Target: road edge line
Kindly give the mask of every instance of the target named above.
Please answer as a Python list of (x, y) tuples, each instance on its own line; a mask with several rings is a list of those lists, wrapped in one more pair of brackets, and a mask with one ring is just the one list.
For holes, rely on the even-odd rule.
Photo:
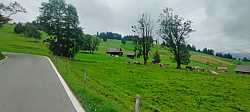
[(78, 100), (77, 99), (70, 89), (65, 81), (62, 77), (53, 63), (49, 57), (44, 56), (45, 58), (49, 60), (49, 61), (52, 66), (52, 67), (55, 71), (59, 79), (65, 90), (73, 105), (77, 112), (85, 112), (85, 111)]

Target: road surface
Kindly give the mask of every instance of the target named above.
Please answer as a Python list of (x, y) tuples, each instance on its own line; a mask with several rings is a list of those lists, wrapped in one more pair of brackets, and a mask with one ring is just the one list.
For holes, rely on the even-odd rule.
[(77, 112), (72, 102), (66, 92), (55, 71), (47, 58), (40, 56), (36, 56), (24, 54), (6, 53), (5, 54), (8, 58), (0, 63), (0, 112)]

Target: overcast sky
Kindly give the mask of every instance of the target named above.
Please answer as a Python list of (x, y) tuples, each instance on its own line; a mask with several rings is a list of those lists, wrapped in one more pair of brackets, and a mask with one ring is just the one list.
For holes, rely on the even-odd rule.
[[(157, 25), (157, 20), (161, 12), (164, 7), (168, 7), (173, 8), (176, 13), (189, 20), (193, 21), (193, 26), (196, 31), (190, 35), (188, 42), (193, 44), (201, 48), (207, 47), (215, 49), (216, 51), (225, 52), (246, 53), (250, 53), (250, 0), (65, 0), (69, 3), (73, 4), (78, 10), (81, 26), (85, 28), (83, 32), (94, 34), (97, 32), (110, 31), (120, 33), (124, 35), (127, 34), (131, 34), (131, 25), (135, 24), (137, 20), (139, 15), (145, 12), (151, 15)], [(15, 0), (20, 3), (27, 9), (28, 13), (19, 15), (13, 17), (14, 20), (23, 22), (30, 21), (34, 20), (39, 13), (39, 8), (42, 2), (48, 0)], [(0, 0), (7, 4), (10, 0)], [(157, 27), (154, 29), (157, 30)]]

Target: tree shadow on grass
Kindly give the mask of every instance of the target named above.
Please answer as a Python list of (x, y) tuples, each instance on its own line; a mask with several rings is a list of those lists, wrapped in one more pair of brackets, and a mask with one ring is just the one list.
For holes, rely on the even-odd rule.
[(95, 64), (93, 63), (97, 63), (97, 61), (93, 61), (85, 60), (74, 59), (70, 61), (77, 62), (90, 63)]
[(40, 41), (38, 40), (28, 40), (25, 42), (36, 43), (40, 43)]
[(90, 52), (86, 51), (80, 51), (80, 53), (87, 54), (92, 54)]

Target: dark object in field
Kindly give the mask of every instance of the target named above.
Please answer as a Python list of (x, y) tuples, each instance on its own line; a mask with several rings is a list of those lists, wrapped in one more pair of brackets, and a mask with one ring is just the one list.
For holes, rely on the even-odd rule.
[(106, 53), (112, 56), (122, 56), (123, 54), (123, 52), (121, 48), (111, 48), (107, 49)]
[(141, 65), (144, 64), (138, 61), (134, 61), (133, 63), (139, 65)]
[(193, 71), (198, 72), (206, 72), (206, 69), (196, 66), (197, 67), (193, 67)]
[(170, 65), (168, 64), (163, 64), (159, 63), (160, 67), (162, 68), (166, 68)]
[(190, 66), (186, 66), (186, 69), (190, 71), (199, 72), (207, 72), (207, 70), (203, 68), (197, 66), (195, 67)]
[(193, 71), (193, 67), (191, 66), (186, 66), (186, 69), (190, 71)]
[(133, 59), (135, 58), (135, 52), (128, 52), (127, 55), (128, 58)]
[(250, 74), (250, 67), (249, 66), (241, 65), (237, 65), (235, 71), (236, 73), (245, 74)]
[(228, 67), (222, 67), (224, 66), (220, 67), (217, 67), (217, 70), (220, 72), (228, 72)]

